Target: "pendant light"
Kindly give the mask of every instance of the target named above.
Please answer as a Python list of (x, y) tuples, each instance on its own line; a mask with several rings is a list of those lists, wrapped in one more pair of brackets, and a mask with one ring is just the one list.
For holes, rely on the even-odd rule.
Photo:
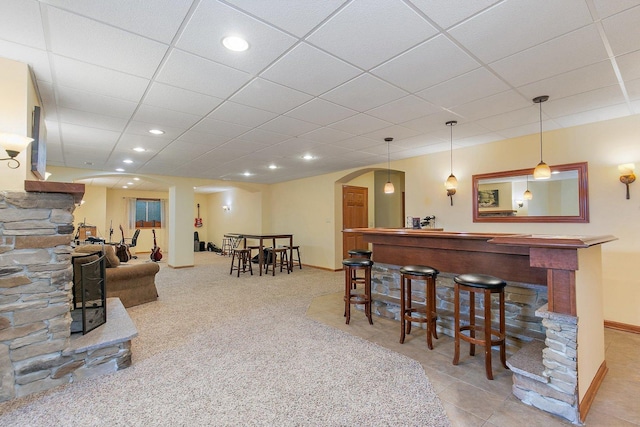
[(532, 200), (533, 198), (533, 196), (531, 192), (528, 188), (528, 174), (527, 176), (527, 185), (526, 190), (523, 195), (523, 199), (526, 200)]
[(458, 184), (457, 179), (452, 171), (452, 129), (457, 123), (457, 121), (449, 121), (445, 124), (450, 127), (450, 174), (445, 183), (445, 187), (447, 191), (447, 196), (450, 197), (451, 205), (453, 207), (453, 196), (456, 192)]
[(393, 139), (392, 137), (387, 137), (384, 139), (387, 143), (388, 149), (388, 180), (384, 187), (384, 193), (387, 194), (391, 194), (395, 191), (393, 183), (391, 183), (390, 176), (390, 142), (394, 140)]
[(550, 178), (551, 174), (550, 168), (542, 159), (542, 139), (543, 135), (542, 126), (542, 103), (548, 100), (550, 96), (539, 96), (533, 99), (533, 103), (538, 103), (540, 107), (539, 109), (540, 113), (540, 162), (534, 170), (533, 175), (534, 179), (546, 179)]

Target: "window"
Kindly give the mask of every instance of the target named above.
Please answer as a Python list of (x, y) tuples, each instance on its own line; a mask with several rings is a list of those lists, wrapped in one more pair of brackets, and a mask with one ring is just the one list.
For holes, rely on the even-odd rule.
[(162, 200), (158, 199), (135, 199), (135, 228), (162, 228), (163, 206), (164, 204)]

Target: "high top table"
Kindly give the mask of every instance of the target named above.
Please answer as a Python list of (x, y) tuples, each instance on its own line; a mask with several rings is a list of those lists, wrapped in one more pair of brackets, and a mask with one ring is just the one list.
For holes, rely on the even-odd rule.
[(289, 269), (293, 270), (292, 266), (293, 246), (293, 234), (255, 234), (233, 233), (229, 233), (240, 236), (243, 240), (243, 244), (246, 249), (247, 245), (247, 239), (259, 240), (259, 275), (262, 276), (262, 270), (264, 263), (264, 254), (263, 256), (264, 242), (266, 240), (272, 240), (272, 247), (275, 248), (276, 246), (276, 240), (281, 239), (288, 239), (289, 253)]

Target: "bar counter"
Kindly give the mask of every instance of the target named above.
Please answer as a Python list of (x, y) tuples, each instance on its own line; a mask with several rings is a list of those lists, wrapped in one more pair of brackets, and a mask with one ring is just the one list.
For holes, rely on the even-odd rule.
[[(364, 241), (372, 244), (374, 262), (398, 266), (414, 264), (428, 265), (448, 274), (475, 273), (489, 274), (509, 282), (547, 286), (548, 304), (536, 310), (535, 315), (542, 318), (546, 337), (534, 354), (542, 353), (534, 364), (539, 372), (529, 372), (514, 365), (514, 394), (524, 402), (578, 423), (584, 420), (599, 386), (607, 372), (604, 356), (604, 332), (601, 245), (617, 239), (612, 235), (592, 236), (543, 235), (504, 233), (472, 233), (390, 228), (358, 228), (344, 231), (363, 234)], [(533, 378), (550, 390), (540, 392), (540, 385), (528, 389), (525, 383)], [(556, 401), (558, 390), (568, 395)], [(521, 360), (523, 356), (516, 353), (514, 360)], [(553, 404), (546, 405), (550, 398), (554, 400)]]

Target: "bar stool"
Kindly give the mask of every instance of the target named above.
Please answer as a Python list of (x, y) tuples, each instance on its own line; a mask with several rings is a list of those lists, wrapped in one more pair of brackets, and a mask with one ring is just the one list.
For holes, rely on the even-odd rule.
[[(453, 364), (457, 365), (459, 360), (460, 344), (461, 339), (470, 343), (470, 356), (475, 355), (475, 344), (485, 346), (485, 365), (486, 375), (489, 380), (493, 380), (491, 356), (491, 346), (500, 345), (500, 359), (503, 366), (508, 369), (506, 364), (505, 323), (505, 302), (504, 289), (507, 283), (503, 280), (489, 275), (479, 274), (464, 274), (454, 277), (454, 301), (455, 311), (454, 318), (455, 340), (455, 351)], [(460, 291), (469, 291), (469, 325), (460, 327)], [(499, 294), (499, 331), (491, 328), (491, 295), (495, 293)], [(484, 294), (484, 320), (483, 325), (475, 325), (475, 293)], [(476, 338), (476, 332), (482, 332), (482, 338)], [(465, 330), (469, 330), (469, 335), (461, 334)], [(497, 339), (492, 339), (493, 335)]]
[[(239, 278), (240, 272), (247, 273), (247, 266), (249, 272), (253, 275), (249, 249), (241, 248), (237, 248), (231, 250), (232, 258), (231, 265), (230, 274), (232, 274), (234, 270), (237, 270), (237, 276)], [(234, 263), (237, 258), (237, 266), (234, 266)]]
[[(367, 249), (352, 249), (347, 251), (350, 258), (360, 258), (371, 259), (372, 251)], [(353, 289), (356, 289), (358, 283), (364, 283), (364, 277), (358, 277), (356, 272), (354, 269), (353, 274), (352, 283)]]
[(233, 246), (232, 245), (232, 239), (228, 237), (223, 237), (222, 243), (222, 247), (221, 247), (223, 256), (224, 255), (231, 255), (232, 253)]
[[(267, 255), (265, 266), (265, 274), (267, 274), (269, 270), (269, 265), (273, 266), (272, 267), (272, 275), (275, 276), (275, 269), (279, 264), (281, 273), (283, 270), (284, 265), (288, 274), (290, 273), (291, 269), (288, 260), (287, 249), (283, 248), (277, 248), (269, 247), (265, 248)], [(278, 255), (280, 255), (280, 259), (278, 262)]]
[[(400, 309), (401, 323), (401, 331), (400, 344), (404, 343), (405, 337), (405, 333), (410, 335), (412, 322), (426, 323), (426, 334), (428, 349), (433, 350), (432, 337), (438, 339), (436, 328), (436, 322), (437, 318), (435, 301), (436, 297), (436, 279), (439, 271), (429, 266), (415, 265), (408, 265), (400, 268), (401, 276), (401, 305)], [(425, 281), (425, 309), (412, 307), (412, 280), (418, 280)], [(421, 316), (414, 316), (414, 314), (421, 314)]]
[[(350, 323), (350, 308), (351, 304), (364, 304), (365, 308), (365, 314), (369, 320), (369, 324), (373, 325), (371, 313), (371, 267), (375, 264), (371, 260), (364, 258), (348, 258), (341, 261), (345, 269), (345, 297), (344, 295), (346, 324)], [(355, 284), (355, 280), (362, 280), (356, 277), (356, 272), (361, 270), (365, 272), (362, 281), (364, 288), (363, 293), (354, 292), (351, 287)]]
[[(299, 245), (295, 245), (293, 246), (284, 246), (284, 248), (288, 250), (287, 251), (291, 250), (292, 251), (291, 262), (291, 268), (292, 268), (297, 265), (301, 270), (302, 268), (302, 264), (300, 258), (300, 256)], [(295, 251), (297, 256), (297, 258), (293, 255), (293, 251)]]

